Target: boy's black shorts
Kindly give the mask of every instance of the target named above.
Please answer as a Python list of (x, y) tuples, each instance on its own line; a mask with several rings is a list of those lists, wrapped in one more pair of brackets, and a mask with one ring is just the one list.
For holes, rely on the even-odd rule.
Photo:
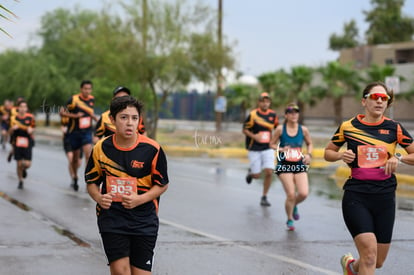
[(31, 161), (32, 159), (32, 146), (30, 146), (27, 148), (23, 148), (15, 146), (14, 147), (14, 158), (16, 161), (21, 160), (27, 160)]
[(147, 271), (151, 271), (153, 263), (153, 259), (155, 244), (156, 244), (157, 236), (142, 236), (130, 235), (114, 233), (107, 233), (103, 232), (101, 235), (105, 252), (109, 263), (111, 263), (116, 260), (126, 257), (129, 257), (130, 261), (130, 265), (134, 266)]

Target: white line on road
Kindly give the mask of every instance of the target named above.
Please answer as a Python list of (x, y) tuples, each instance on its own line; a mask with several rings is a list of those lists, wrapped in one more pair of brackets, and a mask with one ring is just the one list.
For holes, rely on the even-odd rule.
[[(248, 251), (265, 256), (271, 258), (287, 263), (292, 264), (298, 266), (307, 270), (311, 270), (317, 272), (321, 274), (334, 275), (340, 275), (340, 273), (315, 266), (292, 258), (277, 254), (272, 253), (268, 253), (250, 246), (237, 244), (237, 246)], [(160, 222), (164, 224), (169, 225), (182, 230), (206, 237), (213, 240), (223, 242), (231, 242), (236, 243), (229, 239), (223, 238), (219, 236), (211, 234), (192, 228), (188, 227), (184, 225), (165, 220), (166, 219), (160, 219)]]

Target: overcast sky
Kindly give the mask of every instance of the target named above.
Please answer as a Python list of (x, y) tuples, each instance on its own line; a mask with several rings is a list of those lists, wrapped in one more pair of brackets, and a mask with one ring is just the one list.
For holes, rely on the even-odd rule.
[[(223, 22), (223, 32), (227, 37), (229, 41), (238, 41), (234, 50), (237, 57), (239, 70), (246, 74), (255, 75), (283, 68), (287, 69), (296, 65), (302, 65), (317, 66), (336, 59), (339, 53), (329, 51), (329, 36), (333, 33), (341, 34), (345, 23), (355, 18), (362, 38), (368, 25), (364, 21), (364, 16), (362, 11), (371, 9), (370, 0), (227, 0), (223, 0), (224, 17)], [(40, 25), (40, 18), (47, 12), (59, 7), (72, 8), (77, 5), (83, 8), (94, 9), (100, 9), (105, 1), (99, 0), (22, 0), (16, 2), (11, 0), (3, 0), (2, 4), (13, 11), (20, 18), (11, 24), (0, 18), (0, 26), (8, 31), (14, 37), (11, 39), (0, 33), (0, 51), (10, 48), (22, 49), (34, 43), (33, 35), (38, 29)], [(406, 0), (403, 12), (408, 15), (414, 17), (414, 0)], [(213, 7), (217, 6), (218, 0), (201, 0)]]

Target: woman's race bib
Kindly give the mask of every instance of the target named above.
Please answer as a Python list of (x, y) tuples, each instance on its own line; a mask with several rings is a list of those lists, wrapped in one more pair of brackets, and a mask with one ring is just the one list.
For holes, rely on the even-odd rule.
[(121, 177), (107, 176), (106, 179), (106, 186), (108, 194), (109, 192), (115, 195), (112, 199), (113, 202), (122, 202), (122, 196), (124, 195), (128, 195), (132, 193), (137, 193), (137, 179), (133, 177)]
[(387, 149), (385, 146), (381, 145), (359, 145), (357, 151), (358, 149), (358, 166), (362, 168), (374, 168), (384, 166), (388, 158), (388, 154)]
[(285, 160), (291, 162), (297, 162), (303, 159), (303, 155), (301, 151), (301, 148), (297, 147), (293, 148), (290, 148), (286, 151), (284, 152)]

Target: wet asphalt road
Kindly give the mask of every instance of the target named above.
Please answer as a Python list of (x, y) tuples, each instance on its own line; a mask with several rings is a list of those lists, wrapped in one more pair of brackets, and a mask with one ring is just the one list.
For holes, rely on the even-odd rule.
[[(301, 219), (296, 224), (296, 232), (289, 232), (285, 230), (284, 193), (279, 181), (275, 178), (268, 197), (273, 206), (264, 208), (259, 205), (261, 181), (254, 181), (250, 186), (243, 182), (248, 162), (232, 159), (217, 159), (169, 158), (170, 187), (161, 200), (159, 213), (161, 222), (156, 252), (153, 274), (204, 274), (208, 275), (247, 274), (342, 274), (338, 258), (347, 251), (357, 254), (342, 220), (340, 201), (329, 197), (339, 197), (341, 193), (334, 184), (326, 182), (329, 170), (311, 174), (311, 195), (299, 208)], [(0, 192), (30, 207), (30, 211), (14, 210), (18, 207), (0, 198), (2, 219), (0, 230), (0, 274), (55, 274), (57, 269), (61, 274), (109, 274), (101, 248), (94, 210), (95, 205), (89, 197), (83, 183), (78, 193), (70, 189), (66, 159), (60, 147), (39, 144), (35, 147), (33, 165), (29, 171), (24, 190), (17, 190), (17, 181), (15, 173), (15, 162), (10, 164), (5, 161), (6, 153), (0, 150)], [(398, 210), (392, 246), (385, 266), (375, 274), (412, 274), (414, 270), (412, 258), (414, 254), (414, 212)], [(71, 232), (72, 240), (58, 232)], [(3, 209), (10, 209), (7, 213)]]

